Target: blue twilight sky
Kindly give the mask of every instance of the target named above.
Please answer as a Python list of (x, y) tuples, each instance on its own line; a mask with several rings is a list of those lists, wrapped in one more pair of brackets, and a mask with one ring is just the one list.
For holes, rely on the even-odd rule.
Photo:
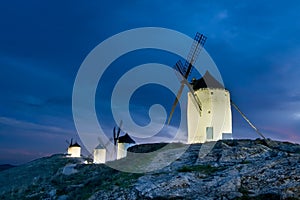
[[(1, 1), (0, 12), (0, 88), (1, 93), (0, 104), (0, 164), (5, 163), (19, 164), (42, 156), (65, 151), (67, 146), (65, 139), (78, 138), (72, 118), (71, 97), (75, 76), (83, 60), (94, 47), (109, 37), (127, 29), (149, 26), (163, 27), (173, 29), (193, 37), (197, 31), (205, 34), (208, 38), (205, 48), (217, 64), (226, 87), (230, 90), (232, 98), (266, 136), (275, 139), (300, 143), (300, 58), (300, 1), (246, 1), (228, 0), (224, 1), (180, 0), (172, 0), (92, 1), (66, 0), (36, 1)], [(118, 62), (128, 66), (150, 61), (155, 61), (172, 65), (178, 60), (171, 56), (153, 52), (144, 60), (135, 55)], [(256, 138), (255, 134), (234, 110), (233, 112), (233, 133), (235, 138)], [(108, 130), (115, 125), (108, 116), (106, 123)], [(132, 109), (144, 110), (137, 99)], [(162, 104), (171, 107), (169, 100), (165, 100)], [(137, 93), (134, 97), (143, 99)], [(140, 123), (147, 123), (147, 116), (145, 121)], [(101, 99), (101, 94), (97, 94)]]

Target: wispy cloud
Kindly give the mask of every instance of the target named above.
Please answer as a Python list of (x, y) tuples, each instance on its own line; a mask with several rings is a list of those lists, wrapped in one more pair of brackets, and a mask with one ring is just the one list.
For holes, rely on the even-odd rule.
[(1, 150), (0, 159), (1, 162), (12, 163), (23, 163), (30, 160), (56, 153), (65, 153), (67, 146), (66, 139), (73, 138), (79, 140), (76, 134), (75, 130), (64, 128), (57, 126), (36, 123), (2, 116), (0, 119), (0, 138), (1, 136), (0, 145), (0, 152)]
[[(52, 152), (57, 149), (49, 149), (51, 145), (58, 149), (64, 147), (64, 137), (74, 137), (76, 134), (72, 120), (71, 98), (73, 84), (77, 71), (85, 57), (94, 47), (107, 38), (122, 31), (137, 27), (152, 26), (165, 27), (179, 31), (192, 37), (198, 30), (209, 37), (205, 46), (219, 68), (226, 86), (230, 91), (233, 99), (259, 128), (272, 127), (277, 129), (269, 130), (274, 137), (291, 140), (300, 134), (295, 130), (299, 130), (300, 96), (298, 87), (300, 74), (299, 65), (299, 34), (300, 28), (299, 14), (300, 2), (288, 3), (281, 1), (267, 2), (233, 1), (211, 1), (207, 2), (197, 1), (150, 1), (143, 0), (128, 2), (123, 1), (91, 2), (84, 2), (75, 1), (71, 4), (65, 2), (49, 1), (41, 6), (31, 1), (15, 3), (7, 1), (0, 6), (0, 17), (8, 20), (2, 20), (0, 36), (0, 89), (1, 93), (0, 104), (0, 146), (6, 146), (15, 149), (20, 146), (30, 152), (37, 150)], [(113, 73), (103, 81), (108, 82), (115, 81), (132, 66), (146, 62), (142, 54), (132, 54), (129, 60), (118, 58), (116, 68), (117, 73)], [(115, 123), (110, 110), (110, 101), (105, 102), (97, 101), (100, 105), (95, 106), (105, 111), (97, 116), (110, 136)], [(175, 126), (164, 129), (153, 141), (163, 141), (172, 138), (177, 130)], [(250, 129), (244, 127), (240, 120), (234, 119), (234, 135), (241, 135), (248, 137)], [(147, 124), (150, 119), (141, 115), (148, 115), (148, 110), (143, 110), (144, 103), (141, 108), (132, 107), (138, 114), (133, 116), (133, 120), (141, 120), (141, 124)], [(84, 111), (83, 115), (88, 133), (98, 132), (89, 127), (89, 113)], [(165, 91), (156, 95), (166, 104), (170, 105), (174, 99), (167, 100)], [(107, 93), (114, 87), (100, 87), (100, 93)], [(148, 92), (149, 96), (142, 95), (142, 99), (152, 99), (154, 94)], [(172, 59), (164, 58), (165, 62), (176, 63)], [(31, 151), (30, 147), (39, 145)], [(57, 12), (47, 12), (52, 9)], [(153, 129), (161, 126), (157, 124)], [(174, 124), (178, 123), (175, 118)]]
[(223, 10), (218, 13), (217, 14), (215, 18), (218, 20), (223, 20), (227, 18), (228, 18), (228, 11), (227, 10)]
[(63, 134), (66, 135), (70, 135), (74, 132), (73, 131), (59, 127), (55, 126), (47, 125), (43, 125), (31, 122), (4, 117), (0, 117), (0, 124), (10, 126), (8, 127), (13, 127), (17, 129), (32, 131), (46, 133), (54, 134), (59, 135)]

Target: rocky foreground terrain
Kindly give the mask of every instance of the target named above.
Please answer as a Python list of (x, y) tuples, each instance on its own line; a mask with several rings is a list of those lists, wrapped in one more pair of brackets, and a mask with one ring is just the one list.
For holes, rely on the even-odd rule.
[[(91, 200), (104, 199), (206, 199), (300, 199), (300, 145), (282, 142), (271, 141), (267, 144), (261, 140), (228, 140), (215, 143), (197, 144), (189, 146), (181, 144), (173, 144), (161, 151), (156, 151), (155, 155), (138, 157), (129, 153), (127, 158), (109, 163), (113, 166), (124, 166), (125, 170), (129, 171), (133, 169), (137, 171), (147, 168), (148, 172), (144, 173), (129, 173), (116, 170), (104, 165), (82, 164), (83, 159), (75, 159), (67, 158), (63, 155), (54, 155), (50, 157), (38, 159), (27, 164), (0, 172), (0, 199), (56, 199), (60, 200), (71, 199), (87, 199)], [(143, 153), (159, 149), (167, 144), (148, 144), (131, 147), (130, 152)], [(170, 158), (185, 147), (186, 150), (180, 158), (168, 165)], [(161, 169), (157, 166), (165, 162), (166, 166)], [(125, 167), (129, 162), (133, 168), (129, 169)]]
[(0, 165), (0, 171), (2, 171), (15, 167), (15, 166), (8, 164), (2, 164), (4, 165)]

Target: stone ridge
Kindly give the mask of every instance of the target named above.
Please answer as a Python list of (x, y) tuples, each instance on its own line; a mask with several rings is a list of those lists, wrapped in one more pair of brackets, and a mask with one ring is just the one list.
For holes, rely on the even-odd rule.
[[(34, 161), (24, 165), (0, 172), (0, 199), (87, 199), (91, 200), (102, 199), (200, 199), (228, 199), (300, 199), (300, 145), (285, 142), (256, 140), (226, 140), (213, 143), (195, 144), (188, 146), (181, 144), (171, 144), (167, 152), (176, 152), (176, 149), (186, 146), (187, 150), (179, 159), (162, 169), (144, 174), (134, 174), (117, 171), (104, 165), (82, 164), (82, 160), (67, 158), (62, 155), (56, 155)], [(147, 153), (161, 148), (167, 144), (145, 144), (130, 148), (130, 152), (141, 153)], [(146, 165), (156, 167), (158, 157), (161, 162), (167, 159), (167, 154), (160, 152), (154, 157), (148, 161)], [(129, 154), (128, 158), (115, 162), (116, 166), (128, 162), (134, 162)]]

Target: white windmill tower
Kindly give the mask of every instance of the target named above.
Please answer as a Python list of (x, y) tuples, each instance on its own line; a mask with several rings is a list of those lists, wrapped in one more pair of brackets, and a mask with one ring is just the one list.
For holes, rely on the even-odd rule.
[(181, 61), (178, 61), (175, 66), (177, 74), (180, 79), (181, 85), (176, 98), (173, 104), (171, 112), (169, 116), (168, 123), (169, 124), (179, 99), (182, 94), (184, 86), (187, 86), (189, 90), (188, 94), (187, 109), (187, 118), (188, 134), (187, 143), (203, 143), (207, 141), (216, 141), (222, 139), (232, 138), (232, 122), (230, 100), (230, 96), (229, 91), (226, 90), (223, 85), (216, 80), (209, 72), (206, 72), (204, 76), (198, 80), (194, 79), (190, 84), (188, 79), (194, 63), (201, 50), (202, 49), (207, 38), (203, 34), (197, 33), (194, 39), (194, 41), (184, 66), (182, 65)]
[(123, 158), (127, 156), (127, 149), (135, 144), (135, 142), (128, 134), (127, 132), (124, 136), (119, 137), (118, 142), (118, 146), (117, 159), (119, 159)]
[(98, 164), (107, 162), (106, 161), (106, 150), (105, 146), (103, 146), (101, 141), (99, 137), (98, 139), (99, 141), (99, 145), (94, 149), (93, 154), (93, 163)]
[(93, 157), (94, 155), (94, 163), (97, 164), (101, 163), (105, 163), (108, 161), (112, 161), (126, 157), (127, 153), (127, 149), (134, 144), (135, 144), (135, 142), (127, 133), (123, 136), (120, 137), (121, 129), (123, 121), (121, 119), (119, 126), (113, 128), (113, 137), (104, 145), (102, 144), (104, 144), (101, 139), (102, 138), (98, 138), (99, 142), (99, 144), (94, 150)]
[(71, 139), (71, 143), (70, 141), (68, 149), (67, 151), (68, 157), (81, 157), (81, 147), (77, 142), (73, 143), (73, 139)]
[(117, 159), (118, 147), (118, 143), (121, 131), (121, 127), (122, 127), (123, 122), (121, 119), (119, 126), (115, 127), (114, 126), (113, 133), (113, 139), (112, 139), (104, 146), (106, 150), (106, 161), (113, 161)]

